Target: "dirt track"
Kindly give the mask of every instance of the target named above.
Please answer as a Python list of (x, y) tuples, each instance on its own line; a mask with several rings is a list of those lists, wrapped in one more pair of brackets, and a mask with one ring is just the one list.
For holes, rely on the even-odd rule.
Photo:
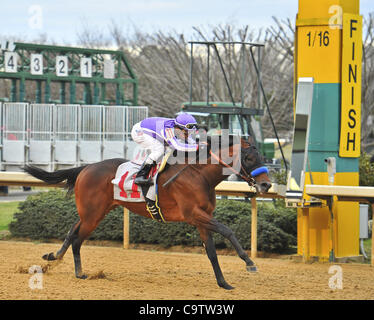
[(72, 252), (70, 248), (61, 263), (52, 262), (42, 279), (43, 289), (30, 289), (28, 269), (34, 264), (47, 268), (47, 262), (41, 259), (42, 254), (58, 250), (61, 244), (39, 244), (27, 242), (0, 241), (0, 273), (0, 299), (92, 299), (153, 300), (157, 299), (188, 300), (222, 299), (233, 300), (274, 299), (374, 299), (374, 268), (367, 265), (355, 264), (342, 264), (343, 276), (343, 289), (331, 290), (328, 285), (329, 279), (332, 275), (328, 273), (330, 264), (305, 264), (286, 259), (258, 258), (256, 262), (260, 271), (255, 274), (248, 273), (242, 260), (236, 256), (218, 256), (226, 281), (236, 288), (230, 291), (218, 288), (208, 259), (204, 254), (148, 251), (131, 249), (127, 250), (117, 247), (105, 247), (85, 245), (81, 249), (83, 269), (90, 278), (86, 280), (79, 280), (74, 277)]

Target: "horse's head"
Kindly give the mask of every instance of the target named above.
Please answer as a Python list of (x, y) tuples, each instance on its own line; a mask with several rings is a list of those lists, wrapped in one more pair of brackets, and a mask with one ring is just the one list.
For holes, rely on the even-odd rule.
[(240, 173), (250, 185), (253, 183), (257, 191), (261, 193), (266, 192), (271, 188), (271, 182), (268, 176), (268, 169), (264, 166), (263, 159), (255, 145), (247, 142), (242, 139), (241, 142), (241, 168)]
[(263, 159), (255, 145), (253, 139), (246, 141), (238, 136), (230, 135), (222, 136), (207, 136), (207, 143), (201, 143), (201, 145), (206, 151), (205, 153), (210, 155), (215, 163), (218, 163), (222, 166), (226, 167), (228, 171), (223, 175), (229, 175), (233, 173), (245, 180), (250, 186), (254, 186), (259, 193), (267, 192), (271, 188), (271, 183), (268, 174), (268, 169), (264, 166)]

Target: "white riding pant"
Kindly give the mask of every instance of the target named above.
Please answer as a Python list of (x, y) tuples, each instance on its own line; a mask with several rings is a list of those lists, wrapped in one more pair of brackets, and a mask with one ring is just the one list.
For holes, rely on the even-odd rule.
[(162, 156), (164, 154), (165, 150), (164, 144), (158, 140), (147, 134), (143, 131), (140, 125), (140, 123), (136, 123), (133, 127), (131, 133), (132, 139), (142, 147), (151, 151), (151, 153), (150, 153), (145, 161), (145, 163), (150, 164), (154, 163), (153, 162), (153, 161), (157, 162)]

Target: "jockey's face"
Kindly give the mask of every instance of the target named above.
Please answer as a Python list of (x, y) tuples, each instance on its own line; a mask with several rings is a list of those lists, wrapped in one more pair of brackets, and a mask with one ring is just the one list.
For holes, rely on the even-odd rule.
[(182, 140), (186, 140), (188, 137), (188, 131), (180, 128), (179, 127), (175, 127), (175, 130), (174, 130), (176, 137)]

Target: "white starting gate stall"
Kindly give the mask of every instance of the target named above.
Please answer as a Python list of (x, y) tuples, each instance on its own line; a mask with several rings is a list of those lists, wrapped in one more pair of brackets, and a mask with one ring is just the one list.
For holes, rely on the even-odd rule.
[(134, 158), (139, 151), (143, 153), (146, 151), (138, 146), (137, 143), (132, 140), (131, 135), (131, 130), (134, 125), (138, 122), (142, 120), (147, 117), (148, 112), (148, 108), (146, 107), (129, 107), (126, 111), (125, 133), (126, 137), (126, 159), (130, 159)]
[(55, 105), (54, 120), (54, 128), (55, 132), (53, 144), (54, 148), (54, 161), (56, 167), (69, 166), (75, 166), (78, 162), (77, 150), (78, 146), (78, 125), (79, 105)]
[(1, 122), (2, 134), (2, 167), (13, 168), (21, 165), (25, 163), (26, 155), (26, 147), (28, 142), (27, 127), (27, 123), (28, 103), (4, 103), (1, 107), (1, 115), (2, 124)]
[(40, 165), (51, 167), (49, 168), (51, 171), (52, 157), (53, 126), (53, 104), (31, 104), (29, 108), (28, 116), (29, 115), (28, 121), (29, 145), (28, 143), (29, 157), (29, 162), (35, 165), (42, 166)]
[(103, 116), (104, 114), (104, 119), (103, 152), (103, 159), (118, 158), (125, 158), (125, 152), (127, 136), (124, 130), (126, 122), (126, 109), (116, 106), (105, 106)]
[(80, 130), (78, 146), (79, 154), (79, 161), (84, 164), (98, 162), (102, 160), (102, 135), (103, 131), (102, 122), (103, 124), (102, 117), (103, 106), (87, 105), (83, 105), (80, 109), (80, 115), (79, 119)]

